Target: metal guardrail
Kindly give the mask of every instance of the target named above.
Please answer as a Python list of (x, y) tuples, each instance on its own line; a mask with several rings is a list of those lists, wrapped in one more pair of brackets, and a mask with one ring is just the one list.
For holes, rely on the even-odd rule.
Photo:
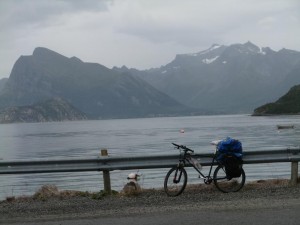
[[(105, 174), (104, 179), (104, 183), (110, 182), (109, 180), (109, 171), (118, 170), (143, 169), (166, 168), (174, 166), (178, 163), (178, 155), (167, 155), (120, 157), (110, 157), (105, 153), (97, 158), (77, 159), (42, 160), (28, 161), (0, 161), (0, 174), (17, 174), (40, 173), (76, 172), (93, 171), (101, 171)], [(250, 152), (244, 151), (244, 155), (243, 160), (245, 164), (274, 163), (285, 162), (292, 162), (291, 177), (291, 181), (293, 184), (297, 183), (298, 177), (298, 163), (300, 160), (300, 148), (294, 148), (289, 148), (272, 150), (252, 151)], [(213, 153), (208, 153), (206, 154), (195, 154), (196, 157), (201, 159), (201, 166), (207, 166), (211, 164)], [(109, 188), (110, 183), (109, 185), (103, 184)]]

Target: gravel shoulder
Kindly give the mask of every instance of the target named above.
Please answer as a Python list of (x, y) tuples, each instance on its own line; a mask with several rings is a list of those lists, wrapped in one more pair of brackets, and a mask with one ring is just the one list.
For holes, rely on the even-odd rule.
[(99, 196), (76, 192), (62, 193), (45, 196), (38, 195), (30, 197), (22, 197), (14, 199), (10, 199), (0, 202), (0, 223), (13, 223), (19, 221), (35, 221), (69, 219), (82, 218), (128, 216), (138, 214), (147, 214), (199, 209), (204, 210), (230, 210), (241, 209), (246, 210), (255, 209), (286, 208), (300, 205), (300, 185), (290, 187), (287, 180), (270, 180), (268, 181), (259, 181), (248, 183), (240, 192), (224, 194), (220, 192), (212, 185), (194, 185), (186, 189), (184, 193), (177, 197), (168, 197), (163, 190), (143, 190), (137, 194), (126, 195), (121, 193), (110, 196)]

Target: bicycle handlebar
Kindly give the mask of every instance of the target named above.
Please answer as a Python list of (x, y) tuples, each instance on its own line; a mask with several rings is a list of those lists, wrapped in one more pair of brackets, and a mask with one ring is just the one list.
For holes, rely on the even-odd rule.
[(190, 149), (183, 145), (179, 145), (175, 143), (171, 143), (178, 149), (180, 149), (180, 148), (184, 150), (186, 152), (190, 152), (194, 153), (194, 150)]

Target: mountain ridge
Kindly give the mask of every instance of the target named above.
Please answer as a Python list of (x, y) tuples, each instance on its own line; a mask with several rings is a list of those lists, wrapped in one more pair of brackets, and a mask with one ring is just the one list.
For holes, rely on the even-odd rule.
[(30, 105), (50, 98), (59, 97), (65, 99), (93, 119), (101, 118), (144, 117), (162, 115), (176, 115), (179, 113), (188, 113), (189, 109), (163, 93), (157, 90), (142, 79), (135, 77), (128, 73), (120, 72), (115, 71), (97, 63), (86, 63), (75, 57), (68, 58), (60, 54), (45, 48), (39, 47), (34, 50), (32, 55), (28, 56), (21, 56), (16, 62), (13, 68), (10, 76), (5, 85), (1, 90), (0, 97), (0, 108), (4, 108), (12, 106)]

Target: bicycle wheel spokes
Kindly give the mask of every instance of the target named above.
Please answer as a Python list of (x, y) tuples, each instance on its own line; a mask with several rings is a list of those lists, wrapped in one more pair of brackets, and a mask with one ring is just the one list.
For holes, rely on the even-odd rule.
[(245, 181), (245, 174), (243, 169), (240, 177), (228, 179), (224, 168), (222, 166), (218, 166), (215, 171), (214, 174), (214, 183), (217, 188), (221, 191), (225, 193), (232, 192), (236, 192), (240, 190), (244, 185)]
[(177, 196), (181, 194), (184, 190), (186, 186), (187, 182), (187, 174), (184, 168), (175, 167), (171, 169), (170, 169), (165, 178), (164, 185), (164, 189), (166, 193), (170, 196)]

